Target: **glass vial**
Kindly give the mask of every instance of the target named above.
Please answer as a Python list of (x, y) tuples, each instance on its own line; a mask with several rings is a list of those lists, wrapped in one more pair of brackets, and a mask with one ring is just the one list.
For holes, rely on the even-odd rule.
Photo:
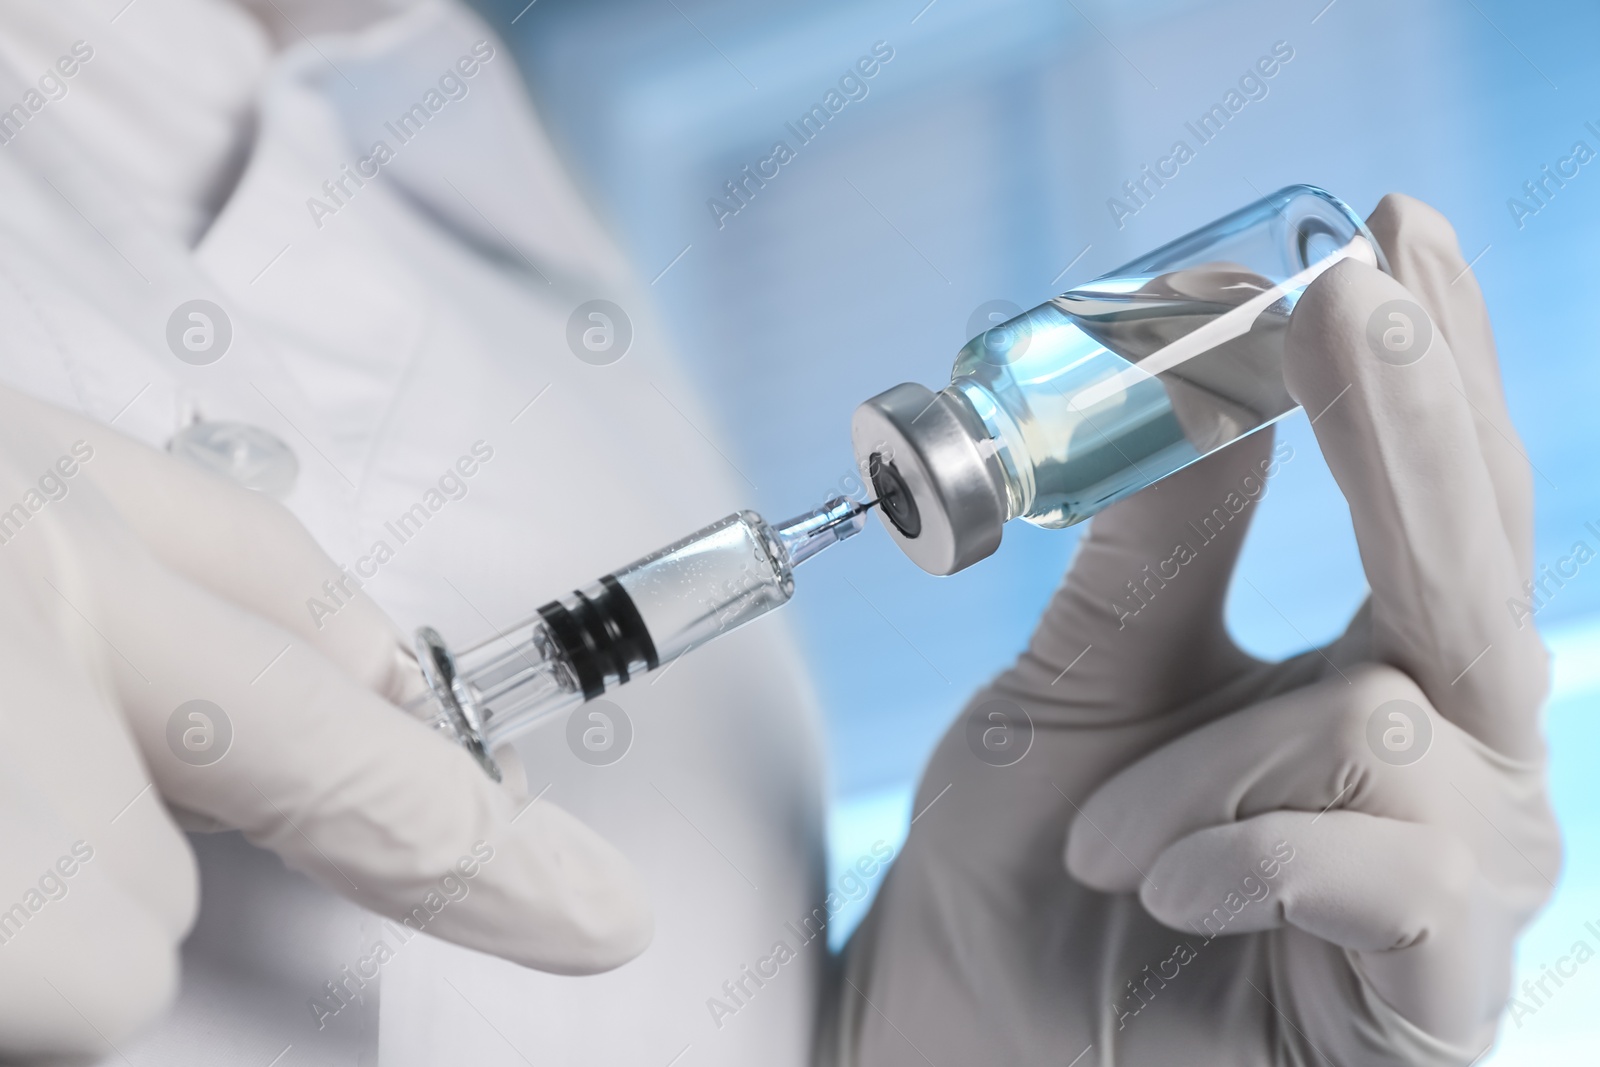
[(872, 477), (891, 536), (914, 561), (933, 574), (952, 574), (986, 557), (999, 546), (1003, 524), (1015, 517), (1049, 529), (1068, 526), (1295, 410), (1281, 376), (1285, 333), (1295, 302), (1314, 278), (1347, 257), (1387, 271), (1384, 255), (1360, 218), (1346, 204), (1319, 188), (1289, 186), (975, 337), (957, 354), (951, 384), (937, 393), (913, 382), (899, 385), (863, 403), (855, 413), (852, 431), (857, 458)]

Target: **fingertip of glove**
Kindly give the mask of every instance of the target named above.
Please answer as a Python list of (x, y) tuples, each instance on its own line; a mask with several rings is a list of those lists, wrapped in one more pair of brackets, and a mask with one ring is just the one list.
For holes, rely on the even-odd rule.
[(1384, 196), (1367, 220), (1367, 225), (1395, 269), (1403, 274), (1401, 262), (1422, 250), (1460, 259), (1458, 237), (1452, 225), (1443, 213), (1425, 202), (1401, 193), (1391, 193)]
[(639, 956), (649, 945), (654, 937), (655, 921), (648, 891), (638, 869), (609, 841), (564, 810), (550, 806), (548, 811), (567, 824), (574, 862), (565, 865), (570, 881), (560, 923), (563, 961), (551, 960), (543, 968), (567, 974), (592, 974), (611, 970)]
[[(1375, 350), (1370, 334), (1375, 320), (1389, 301), (1407, 301), (1416, 306), (1410, 294), (1400, 283), (1373, 267), (1355, 260), (1344, 260), (1324, 272), (1310, 284), (1297, 302), (1288, 326), (1284, 354), (1284, 381), (1294, 400), (1315, 413), (1333, 398), (1319, 395), (1326, 389), (1343, 389), (1357, 371), (1387, 365), (1383, 354)], [(1427, 314), (1418, 307), (1415, 314)]]
[(649, 946), (654, 934), (654, 918), (644, 880), (631, 862), (614, 846), (582, 822), (548, 801), (539, 801), (519, 815), (511, 833), (503, 835), (494, 859), (487, 866), (497, 890), (477, 898), (478, 904), (440, 932), (449, 938), (499, 955), (525, 966), (560, 975), (590, 975), (613, 969), (637, 957)]
[(1186, 916), (1180, 913), (1180, 909), (1174, 906), (1172, 900), (1173, 894), (1164, 892), (1156, 885), (1152, 883), (1139, 885), (1138, 892), (1141, 905), (1151, 918), (1172, 929), (1184, 929)]
[(655, 926), (654, 915), (643, 889), (623, 889), (614, 877), (601, 893), (565, 908), (562, 915), (550, 921), (542, 921), (533, 943), (522, 953), (508, 954), (515, 962), (545, 972), (567, 976), (585, 976), (603, 973), (620, 967), (641, 955), (653, 941)]
[(1138, 886), (1139, 873), (1111, 847), (1104, 835), (1080, 812), (1070, 824), (1065, 843), (1063, 858), (1065, 868), (1072, 878), (1088, 888), (1105, 893), (1120, 893), (1131, 892)]
[(564, 973), (582, 975), (602, 973), (624, 965), (641, 955), (653, 941), (655, 930), (654, 914), (644, 887), (629, 867), (631, 887), (625, 889), (611, 888), (608, 902), (583, 924), (573, 963)]
[(1292, 339), (1296, 334), (1305, 335), (1309, 329), (1325, 330), (1328, 326), (1348, 326), (1354, 317), (1362, 320), (1353, 324), (1358, 332), (1365, 327), (1365, 317), (1376, 303), (1405, 293), (1403, 287), (1375, 267), (1354, 259), (1345, 259), (1326, 270), (1310, 283), (1296, 304), (1290, 322), (1289, 330)]

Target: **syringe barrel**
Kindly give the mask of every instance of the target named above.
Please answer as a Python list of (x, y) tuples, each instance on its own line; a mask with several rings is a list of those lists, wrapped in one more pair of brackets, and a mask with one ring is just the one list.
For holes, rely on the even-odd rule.
[(493, 747), (557, 712), (595, 698), (787, 603), (794, 593), (793, 564), (859, 531), (865, 523), (865, 506), (836, 498), (776, 530), (753, 511), (739, 511), (538, 609), (538, 614), (508, 631), (458, 654), (449, 653), (436, 631), (419, 629), (415, 646), (430, 692), (411, 706), (415, 713), (468, 747), (491, 774), (499, 775), (488, 754)]
[(615, 572), (609, 579), (623, 592), (648, 631), (661, 665), (788, 602), (795, 590), (793, 571), (786, 548), (766, 521), (752, 511), (740, 511), (718, 521)]

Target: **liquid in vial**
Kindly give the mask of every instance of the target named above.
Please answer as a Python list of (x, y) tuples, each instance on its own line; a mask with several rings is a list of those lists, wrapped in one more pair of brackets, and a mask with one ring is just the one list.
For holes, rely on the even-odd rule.
[(1296, 407), (1283, 382), (1282, 365), (1288, 321), (1303, 292), (1320, 274), (1347, 258), (1387, 270), (1383, 255), (1358, 215), (1320, 188), (1293, 185), (970, 339), (957, 356), (949, 385), (937, 393), (911, 382), (894, 387), (858, 407), (852, 429), (857, 455), (872, 476), (891, 536), (913, 560), (934, 574), (953, 574), (997, 549), (1003, 524), (1016, 517), (1042, 527), (1066, 527), (1289, 413)]

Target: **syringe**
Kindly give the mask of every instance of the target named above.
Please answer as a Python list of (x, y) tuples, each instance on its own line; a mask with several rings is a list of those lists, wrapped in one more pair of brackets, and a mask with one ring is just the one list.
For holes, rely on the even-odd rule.
[(424, 626), (416, 632), (414, 649), (429, 691), (407, 704), (409, 710), (463, 745), (496, 781), (501, 775), (490, 753), (496, 746), (557, 713), (594, 698), (786, 603), (794, 594), (793, 568), (827, 547), (860, 532), (871, 504), (835, 497), (816, 509), (774, 527), (752, 511), (740, 511), (538, 609), (537, 614), (495, 637), (455, 654), (434, 629)]

